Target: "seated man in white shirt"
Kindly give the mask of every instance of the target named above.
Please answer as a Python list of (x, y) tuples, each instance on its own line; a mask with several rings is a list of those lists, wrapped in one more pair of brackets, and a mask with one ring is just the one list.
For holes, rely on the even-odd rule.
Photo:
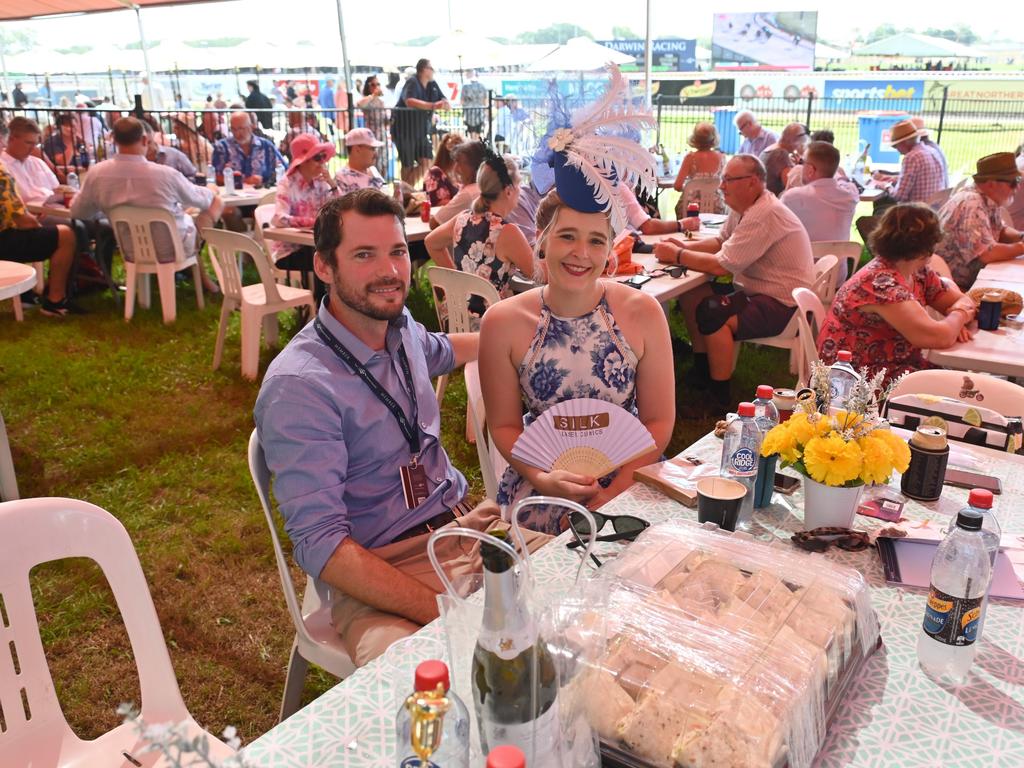
[(458, 144), (452, 152), (456, 180), (463, 186), (448, 203), (432, 212), (429, 226), (433, 229), (453, 218), (462, 211), (470, 208), (480, 191), (476, 182), (477, 174), (485, 156), (485, 145), (479, 141), (469, 141)]
[[(687, 242), (670, 237), (654, 247), (658, 261), (701, 271), (714, 278), (735, 276), (744, 289), (730, 293), (728, 283), (711, 282), (682, 296), (681, 302), (694, 351), (694, 365), (686, 380), (692, 388), (712, 388), (713, 406), (718, 411), (736, 403), (728, 390), (734, 363), (734, 344), (737, 340), (776, 336), (787, 326), (796, 308), (791, 294), (795, 287), (810, 287), (813, 280), (813, 262), (808, 235), (797, 217), (766, 188), (764, 165), (753, 155), (736, 155), (725, 165), (721, 187), (731, 212), (719, 236)], [(717, 293), (711, 286), (723, 286)]]
[(59, 184), (57, 177), (36, 150), (41, 140), (41, 130), (35, 121), (25, 117), (18, 116), (11, 119), (8, 125), (9, 134), (6, 148), (0, 155), (0, 159), (17, 184), (20, 197), (27, 205), (41, 205), (47, 201), (56, 198), (55, 192)]
[[(147, 144), (146, 132), (141, 122), (134, 117), (120, 118), (114, 125), (113, 136), (118, 151), (115, 156), (92, 167), (71, 207), (72, 217), (91, 219), (122, 205), (166, 209), (174, 215), (185, 253), (195, 253), (197, 244), (197, 228), (211, 227), (221, 213), (224, 204), (214, 191), (191, 183), (178, 171), (170, 167), (148, 162), (146, 158)], [(218, 289), (205, 270), (201, 270), (204, 286), (209, 291), (217, 293)], [(189, 207), (198, 208), (201, 212), (195, 223), (184, 210)]]
[[(803, 165), (803, 185), (785, 190), (780, 199), (803, 223), (811, 242), (832, 241), (846, 241), (850, 239), (852, 221), (859, 198), (859, 192), (852, 182), (834, 178), (841, 160), (839, 150), (831, 144), (821, 141), (811, 142), (806, 152)], [(846, 280), (846, 263), (844, 259), (841, 265), (841, 280)]]
[(336, 175), (336, 181), (341, 195), (363, 188), (381, 189), (385, 183), (376, 167), (378, 148), (383, 146), (383, 142), (377, 139), (369, 128), (354, 128), (344, 136), (349, 158), (347, 166), (340, 168)]

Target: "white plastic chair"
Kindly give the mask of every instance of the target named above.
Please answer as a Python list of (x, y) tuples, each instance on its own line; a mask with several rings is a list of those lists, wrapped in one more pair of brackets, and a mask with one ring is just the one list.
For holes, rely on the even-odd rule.
[(0, 411), (0, 501), (11, 501), (20, 499), (8, 437), (2, 413)]
[(125, 320), (130, 320), (134, 314), (136, 291), (140, 291), (139, 302), (147, 309), (150, 303), (148, 275), (157, 274), (164, 324), (173, 323), (176, 317), (175, 273), (188, 267), (192, 267), (198, 309), (205, 307), (199, 262), (194, 254), (186, 254), (173, 214), (165, 209), (118, 206), (109, 211), (108, 217), (124, 260), (126, 276)]
[(496, 501), (500, 479), (508, 463), (494, 445), (486, 425), (486, 412), (480, 384), (479, 370), (477, 361), (472, 361), (464, 366), (464, 375), (470, 420), (474, 433), (479, 463), (487, 497)]
[[(474, 325), (479, 319), (469, 313), (469, 301), (472, 296), (479, 296), (488, 307), (497, 303), (500, 299), (496, 289), (489, 281), (477, 275), (431, 265), (427, 270), (427, 276), (433, 291), (434, 301), (440, 327), (444, 331), (450, 333), (461, 333), (472, 332), (479, 329)], [(436, 387), (437, 403), (442, 403), (448, 379), (447, 374), (439, 377)], [(467, 422), (467, 440), (473, 441), (470, 426)]]
[(862, 244), (852, 241), (819, 241), (811, 243), (813, 257), (816, 261), (829, 254), (836, 255), (839, 265), (837, 271), (836, 288), (840, 287), (855, 272), (862, 253)]
[[(39, 564), (71, 557), (86, 557), (98, 563), (116, 600), (137, 666), (141, 695), (141, 715), (148, 725), (185, 722), (188, 737), (208, 736), (211, 757), (224, 761), (235, 751), (195, 723), (183, 702), (144, 574), (127, 531), (115, 517), (97, 506), (76, 500), (60, 498), (37, 498), (0, 503), (0, 602), (5, 608), (6, 622), (0, 620), (0, 691), (5, 727), (0, 730), (0, 762), (5, 766), (69, 767), (131, 765), (121, 754), (137, 755), (142, 745), (131, 724), (123, 724), (92, 740), (80, 740), (66, 723), (54, 686), (40, 636), (29, 579), (30, 570)], [(168, 764), (149, 755), (139, 759), (147, 768)], [(111, 712), (120, 702), (110, 701)]]
[[(274, 258), (270, 244), (263, 236), (263, 229), (272, 225), (272, 220), (276, 210), (276, 204), (272, 203), (262, 203), (254, 210), (254, 239), (260, 244), (267, 256), (276, 282), (301, 287), (302, 281), (301, 274), (295, 271), (291, 271), (291, 280), (288, 279), (289, 272), (278, 268), (274, 263)], [(276, 198), (276, 190), (274, 194)]]
[[(798, 331), (798, 313), (795, 312), (789, 323), (778, 336), (743, 340), (743, 343), (755, 344), (790, 350), (790, 372), (796, 374), (801, 381), (805, 380), (801, 371), (801, 365), (804, 358)], [(826, 254), (814, 263), (815, 276), (812, 286), (812, 293), (818, 297), (823, 307), (830, 303), (836, 292), (835, 277), (838, 267), (838, 258), (833, 254)], [(739, 354), (740, 344), (736, 343), (734, 351), (734, 366)]]
[(968, 403), (981, 405), (1008, 417), (1024, 417), (1024, 387), (983, 373), (971, 373), (960, 371), (936, 369), (913, 371), (902, 378), (892, 392), (891, 397), (907, 394), (928, 394), (942, 396)]
[(826, 311), (819, 297), (811, 290), (802, 287), (793, 289), (792, 295), (797, 305), (796, 315), (798, 327), (797, 339), (800, 347), (800, 358), (798, 364), (798, 386), (805, 386), (808, 381), (812, 362), (819, 360), (816, 341), (817, 335), (825, 318)]
[[(278, 336), (277, 313), (299, 306), (309, 306), (311, 315), (316, 312), (312, 293), (308, 290), (277, 284), (265, 254), (256, 242), (246, 235), (225, 230), (204, 229), (203, 233), (208, 245), (212, 263), (223, 293), (223, 300), (213, 362), (214, 371), (220, 366), (227, 327), (231, 312), (241, 308), (241, 370), (243, 377), (254, 381), (258, 376), (261, 324), (269, 344), (275, 344)], [(260, 275), (261, 283), (242, 286), (237, 254), (246, 254), (251, 257)]]
[(260, 206), (269, 204), (274, 205), (276, 201), (277, 188), (266, 191), (260, 199), (258, 205)]
[(340, 637), (332, 624), (330, 591), (328, 586), (308, 575), (302, 604), (300, 608), (290, 570), (281, 545), (270, 503), (270, 475), (257, 431), (253, 430), (249, 439), (248, 458), (250, 473), (262, 506), (272, 539), (278, 571), (288, 610), (296, 631), (290, 655), (279, 718), (282, 722), (299, 708), (305, 678), (309, 661), (342, 679), (354, 673), (355, 667)]

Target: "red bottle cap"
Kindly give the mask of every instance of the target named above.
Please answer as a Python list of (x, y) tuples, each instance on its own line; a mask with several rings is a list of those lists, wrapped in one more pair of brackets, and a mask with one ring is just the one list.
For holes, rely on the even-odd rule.
[(738, 407), (738, 415), (742, 417), (755, 417), (755, 408), (752, 402), (741, 402)]
[(756, 397), (760, 399), (772, 399), (774, 396), (774, 389), (769, 385), (758, 385), (756, 392)]
[(992, 492), (986, 489), (975, 488), (970, 491), (969, 495), (968, 504), (973, 507), (984, 509), (991, 509), (993, 502), (993, 496)]
[(837, 359), (841, 362), (852, 362), (852, 352), (847, 350), (840, 350), (837, 354)]
[(450, 687), (449, 669), (441, 660), (429, 660), (421, 663), (417, 666), (415, 673), (415, 691), (435, 691), (439, 683), (444, 691), (448, 691)]
[(517, 747), (509, 745), (495, 747), (490, 751), (486, 764), (486, 768), (525, 768), (526, 765), (524, 753)]

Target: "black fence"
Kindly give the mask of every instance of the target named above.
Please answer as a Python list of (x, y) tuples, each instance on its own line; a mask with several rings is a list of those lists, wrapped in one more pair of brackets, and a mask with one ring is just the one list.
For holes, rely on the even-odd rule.
[[(744, 109), (755, 113), (762, 125), (778, 133), (790, 122), (801, 122), (811, 130), (828, 129), (834, 131), (836, 145), (846, 158), (856, 157), (868, 142), (877, 162), (880, 140), (896, 114), (920, 115), (947, 156), (953, 176), (973, 173), (975, 159), (995, 151), (1014, 151), (1024, 139), (1024, 102), (1010, 100), (983, 101), (946, 98), (945, 93), (914, 99), (819, 98), (813, 95), (797, 98), (720, 99), (710, 97), (690, 102), (671, 95), (653, 106), (657, 130), (643, 140), (664, 148), (661, 173), (671, 174), (689, 148), (686, 142), (696, 123), (709, 122), (717, 126), (723, 151), (733, 154), (741, 142), (734, 125), (735, 115)], [(503, 101), (492, 94), (486, 106), (428, 111), (371, 106), (359, 108), (353, 95), (348, 110), (249, 110), (256, 133), (272, 141), (287, 159), (291, 139), (300, 132), (314, 133), (335, 144), (339, 156), (345, 157), (344, 134), (353, 127), (367, 127), (384, 145), (379, 149), (377, 167), (386, 180), (393, 180), (416, 167), (419, 159), (433, 154), (443, 136), (454, 131), (468, 138), (480, 138), (502, 150), (528, 159), (538, 146), (548, 126), (548, 104), (546, 99)], [(229, 135), (231, 110), (150, 112), (103, 109), (32, 108), (2, 111), (6, 121), (18, 113), (36, 120), (43, 130), (43, 149), (63, 181), (67, 172), (108, 157), (115, 151), (108, 132), (115, 119), (126, 114), (140, 113), (158, 132), (158, 141), (178, 147), (202, 174), (208, 170), (214, 142)]]

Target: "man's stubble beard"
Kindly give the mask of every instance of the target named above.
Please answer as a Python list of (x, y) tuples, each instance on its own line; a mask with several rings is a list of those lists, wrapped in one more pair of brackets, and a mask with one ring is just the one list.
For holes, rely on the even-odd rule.
[(401, 280), (387, 281), (377, 281), (366, 286), (360, 291), (353, 290), (344, 284), (336, 273), (333, 286), (334, 291), (340, 301), (351, 309), (375, 320), (388, 321), (394, 320), (402, 314), (409, 294), (409, 285), (405, 284), (401, 303), (394, 308), (375, 306), (366, 294), (373, 289), (388, 286), (394, 284), (402, 284)]

